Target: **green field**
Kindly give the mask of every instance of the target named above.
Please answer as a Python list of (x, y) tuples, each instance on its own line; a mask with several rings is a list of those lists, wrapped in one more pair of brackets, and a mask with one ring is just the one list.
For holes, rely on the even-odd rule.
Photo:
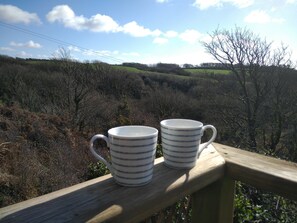
[[(216, 74), (225, 75), (230, 74), (230, 72), (229, 70), (219, 69), (212, 69), (196, 68), (192, 68), (190, 69), (183, 69), (186, 71), (190, 73), (194, 76), (196, 75), (207, 74)], [(128, 72), (135, 73), (152, 73), (152, 71), (147, 71), (132, 67), (125, 66), (119, 65), (113, 65), (114, 68), (120, 69)], [(155, 72), (158, 73), (160, 72)]]
[(188, 79), (195, 78), (195, 76), (184, 76), (171, 73), (164, 73), (152, 71), (147, 71), (139, 69), (132, 67), (125, 66), (119, 65), (112, 65), (113, 68), (125, 71), (132, 74), (141, 74), (150, 77), (165, 79), (168, 78), (172, 78), (182, 80)]
[(147, 73), (148, 71), (143, 70), (133, 67), (118, 65), (112, 65), (112, 67), (118, 69), (132, 73)]
[(219, 69), (206, 69), (200, 68), (197, 68), (193, 69), (185, 69), (186, 71), (191, 73), (193, 75), (210, 74), (216, 74), (225, 75), (230, 74), (230, 71), (229, 70)]
[[(195, 68), (192, 68), (188, 69), (183, 69), (186, 71), (190, 73), (194, 76), (204, 74), (214, 74), (225, 75), (230, 74), (230, 72), (229, 70), (221, 69), (213, 69)], [(161, 74), (159, 72), (147, 71), (132, 67), (119, 65), (113, 65), (114, 68), (120, 69), (128, 72), (135, 73), (157, 73)]]
[(213, 74), (222, 75), (226, 75), (230, 74), (230, 70), (218, 69), (207, 69), (201, 68), (183, 69), (186, 71), (190, 73), (190, 75), (179, 75), (172, 73), (164, 73), (152, 71), (148, 71), (132, 67), (120, 65), (112, 65), (113, 68), (121, 70), (127, 72), (131, 74), (139, 74), (152, 77), (159, 79), (167, 79), (167, 78), (179, 80), (188, 80), (193, 79), (200, 78), (204, 77), (201, 75), (205, 74), (208, 75)]

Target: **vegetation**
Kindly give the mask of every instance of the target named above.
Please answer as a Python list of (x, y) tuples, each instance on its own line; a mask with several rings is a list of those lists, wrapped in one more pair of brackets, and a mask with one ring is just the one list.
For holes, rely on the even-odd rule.
[(183, 69), (178, 65), (176, 64), (160, 63), (149, 66), (144, 64), (136, 63), (123, 63), (122, 65), (127, 68), (128, 67), (143, 71), (149, 71), (163, 73), (180, 75), (184, 76), (188, 76), (191, 74), (184, 69)]
[(218, 74), (227, 75), (232, 73), (229, 70), (225, 69), (215, 69), (207, 68), (209, 69), (203, 68), (189, 68), (184, 70), (192, 74), (191, 75), (191, 76), (206, 75), (204, 74), (210, 75), (214, 75)]
[[(271, 45), (249, 31), (237, 28), (233, 31), (217, 30), (211, 35), (212, 41), (204, 44), (206, 48), (222, 65), (212, 64), (207, 68), (199, 68), (188, 65), (184, 68), (171, 64), (159, 64), (154, 67), (140, 64), (122, 64), (126, 67), (109, 65), (101, 62), (83, 63), (71, 60), (67, 51), (61, 49), (61, 57), (54, 60), (24, 60), (1, 56), (0, 65), (0, 206), (4, 206), (37, 196), (105, 174), (109, 171), (101, 164), (95, 161), (89, 152), (88, 145), (90, 137), (96, 133), (106, 133), (109, 128), (120, 125), (138, 124), (152, 126), (159, 129), (159, 122), (166, 118), (186, 118), (199, 120), (206, 124), (212, 124), (218, 128), (217, 142), (292, 161), (297, 163), (297, 71), (291, 67), (287, 58), (289, 54), (285, 46), (273, 52)], [(274, 195), (265, 193), (238, 182), (235, 200), (236, 205), (234, 222), (297, 222), (296, 203)], [(152, 222), (186, 222), (191, 214), (190, 195), (175, 205), (152, 217)], [(158, 156), (162, 155), (161, 145), (158, 145)], [(235, 48), (227, 47), (231, 42)]]
[[(235, 75), (240, 91), (237, 97), (240, 99), (244, 108), (242, 117), (248, 130), (248, 138), (249, 148), (255, 151), (259, 150), (258, 146), (258, 141), (263, 141), (263, 137), (265, 138), (264, 143), (264, 148), (270, 154), (275, 153), (280, 139), (282, 135), (284, 120), (289, 117), (288, 113), (297, 113), (296, 107), (286, 106), (289, 104), (282, 104), (286, 101), (281, 99), (282, 96), (289, 94), (286, 89), (288, 78), (285, 79), (283, 73), (289, 73), (291, 63), (287, 47), (283, 46), (275, 50), (272, 50), (272, 43), (267, 42), (247, 29), (242, 29), (236, 26), (235, 30), (215, 30), (211, 36), (211, 41), (208, 43), (204, 43), (206, 50), (217, 60)], [(272, 117), (264, 123), (260, 123), (261, 112), (263, 111), (266, 106), (265, 116), (269, 114)], [(258, 129), (263, 132), (261, 137), (258, 140)], [(290, 102), (297, 103), (294, 99), (290, 97)], [(266, 138), (270, 139), (267, 143)], [(266, 125), (270, 126), (269, 130)]]

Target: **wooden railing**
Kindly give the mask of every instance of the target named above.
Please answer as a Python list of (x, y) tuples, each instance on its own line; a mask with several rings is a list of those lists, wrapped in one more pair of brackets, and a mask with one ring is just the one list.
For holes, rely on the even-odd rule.
[(221, 223), (232, 222), (235, 180), (238, 180), (253, 186), (270, 191), (293, 200), (297, 200), (297, 164), (288, 162), (241, 150), (215, 143), (204, 150), (199, 159), (195, 168), (188, 170), (174, 170), (163, 165), (163, 158), (158, 158), (155, 162), (153, 181), (145, 186), (132, 188), (120, 186), (114, 183), (111, 175), (107, 175), (45, 195), (0, 209), (0, 222), (117, 222), (138, 222), (152, 215), (158, 211), (174, 203), (184, 196), (192, 194), (193, 222), (223, 222)]

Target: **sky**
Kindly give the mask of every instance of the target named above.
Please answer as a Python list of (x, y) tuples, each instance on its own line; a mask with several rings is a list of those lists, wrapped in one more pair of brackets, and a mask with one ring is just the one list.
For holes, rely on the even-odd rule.
[(214, 62), (212, 56), (206, 53), (200, 41), (209, 41), (209, 35), (218, 28), (230, 30), (239, 27), (246, 28), (263, 38), (273, 42), (275, 47), (283, 43), (288, 46), (292, 53), (292, 59), (297, 61), (297, 0), (84, 0), (52, 0), (48, 1), (34, 0), (0, 0), (0, 54), (15, 57), (49, 59), (59, 56), (58, 50), (62, 48), (68, 51), (72, 59), (83, 61), (101, 61), (113, 64), (120, 64), (124, 62), (134, 62), (148, 64), (164, 63), (189, 64), (198, 65), (205, 62)]

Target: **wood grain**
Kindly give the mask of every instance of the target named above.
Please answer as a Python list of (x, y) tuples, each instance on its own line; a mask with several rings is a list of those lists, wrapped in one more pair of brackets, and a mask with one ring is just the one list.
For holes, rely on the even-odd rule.
[(193, 210), (194, 221), (205, 222), (218, 222), (222, 219), (226, 222), (232, 222), (232, 217), (234, 181), (238, 180), (251, 185), (292, 199), (297, 200), (297, 164), (245, 151), (215, 143), (203, 151), (195, 167), (189, 170), (179, 170), (171, 169), (165, 166), (162, 158), (156, 159), (154, 169), (153, 181), (145, 186), (132, 188), (120, 186), (115, 183), (111, 175), (101, 177), (39, 197), (0, 209), (0, 222), (138, 222), (175, 202), (186, 195), (193, 194), (194, 203)]
[(193, 207), (192, 216), (192, 222), (199, 223), (229, 223), (233, 222), (234, 201), (235, 181), (227, 177), (221, 179), (194, 193), (192, 197), (192, 203)]
[(153, 181), (146, 186), (131, 188), (117, 185), (113, 180), (111, 174), (98, 178), (67, 188), (39, 197), (0, 209), (0, 222), (105, 222), (138, 222), (173, 203), (186, 195), (191, 194), (222, 178), (224, 174), (225, 161), (215, 150), (213, 145), (203, 151), (195, 167), (190, 170), (175, 170), (164, 166), (162, 158), (156, 159), (154, 169)]
[(228, 146), (220, 144), (215, 143), (213, 144), (216, 149), (226, 161), (226, 172), (227, 176), (240, 181), (248, 184), (260, 189), (275, 193), (293, 200), (297, 200), (297, 164), (274, 158), (238, 149)]

